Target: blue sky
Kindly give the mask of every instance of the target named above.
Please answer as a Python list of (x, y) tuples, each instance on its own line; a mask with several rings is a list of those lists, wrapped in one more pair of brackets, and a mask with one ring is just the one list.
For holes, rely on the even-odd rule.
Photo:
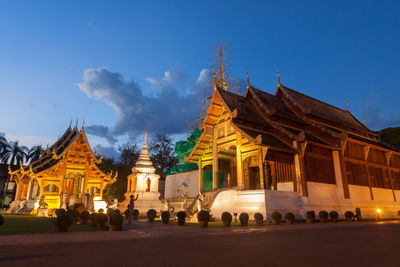
[(397, 105), (400, 94), (400, 5), (398, 1), (0, 1), (0, 81), (1, 103), (0, 130), (9, 140), (17, 139), (27, 145), (52, 143), (65, 130), (71, 120), (85, 120), (85, 125), (91, 129), (90, 139), (92, 145), (113, 146), (140, 136), (146, 120), (152, 132), (165, 131), (179, 138), (185, 134), (186, 124), (196, 115), (197, 105), (210, 65), (210, 47), (221, 41), (229, 45), (233, 76), (244, 79), (248, 67), (252, 85), (273, 94), (276, 87), (276, 68), (280, 70), (282, 84), (342, 108), (349, 102), (350, 111), (360, 120), (366, 119), (367, 126), (374, 130), (400, 125), (400, 110)]

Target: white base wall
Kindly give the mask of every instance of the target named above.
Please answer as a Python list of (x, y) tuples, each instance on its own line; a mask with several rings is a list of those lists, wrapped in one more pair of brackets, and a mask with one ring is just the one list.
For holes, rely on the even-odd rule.
[[(378, 216), (382, 219), (398, 218), (398, 212), (400, 209), (400, 191), (395, 191), (397, 202), (394, 201), (392, 190), (388, 189), (372, 188), (374, 195), (374, 200), (371, 200), (369, 188), (367, 187), (349, 185), (351, 199), (344, 199), (343, 191), (335, 185), (330, 184), (307, 182), (309, 197), (301, 197), (299, 193), (286, 191), (272, 190), (248, 190), (238, 191), (235, 189), (225, 189), (218, 194), (210, 209), (211, 213), (216, 219), (220, 219), (222, 213), (226, 211), (232, 213), (230, 214), (245, 212), (249, 214), (252, 220), (255, 212), (260, 212), (269, 220), (272, 212), (279, 211), (283, 216), (288, 212), (293, 212), (298, 220), (304, 219), (307, 210), (314, 210), (318, 220), (318, 214), (320, 210), (333, 211), (338, 211), (340, 220), (344, 218), (344, 213), (349, 210), (355, 213), (356, 208), (360, 208), (362, 219), (378, 219), (377, 209), (383, 211)], [(282, 189), (286, 190), (290, 185), (283, 185)]]
[(125, 194), (125, 199), (124, 201), (119, 203), (118, 206), (122, 213), (124, 211), (128, 208), (128, 206), (130, 199), (130, 195), (134, 195), (135, 199), (137, 194), (139, 198), (135, 201), (134, 206), (135, 204), (135, 209), (138, 209), (140, 213), (145, 213), (150, 209), (154, 209), (158, 212), (159, 212), (164, 209), (164, 205), (159, 198), (161, 193), (157, 192), (145, 192), (139, 191), (141, 192), (130, 192)]
[(170, 175), (166, 177), (165, 184), (165, 191), (164, 193), (165, 199), (177, 199), (182, 197), (178, 195), (178, 190), (181, 186), (186, 188), (186, 193), (188, 198), (195, 198), (199, 191), (199, 173), (198, 169), (193, 171)]

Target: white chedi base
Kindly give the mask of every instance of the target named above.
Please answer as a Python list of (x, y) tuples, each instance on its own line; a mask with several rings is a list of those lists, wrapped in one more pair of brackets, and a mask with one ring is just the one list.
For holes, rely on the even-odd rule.
[(134, 195), (134, 199), (138, 194), (138, 198), (135, 202), (135, 209), (138, 209), (140, 213), (146, 213), (149, 209), (153, 209), (159, 212), (164, 209), (164, 205), (160, 199), (160, 193), (158, 192), (147, 192), (139, 191), (137, 192), (131, 192), (125, 193), (125, 200), (118, 205), (120, 210), (122, 211), (127, 209), (129, 204), (130, 199), (130, 195)]

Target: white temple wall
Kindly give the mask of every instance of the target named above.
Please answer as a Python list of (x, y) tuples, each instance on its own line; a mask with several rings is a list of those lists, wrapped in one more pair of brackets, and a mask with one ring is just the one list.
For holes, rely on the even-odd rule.
[(364, 200), (368, 201), (371, 200), (371, 197), (369, 188), (364, 186), (353, 185), (349, 185), (350, 198), (353, 200), (357, 200), (360, 201)]
[(282, 183), (277, 183), (277, 190), (280, 191), (287, 191), (292, 192), (294, 191), (293, 182), (286, 182)]
[(189, 198), (195, 198), (199, 191), (199, 173), (198, 169), (193, 171), (170, 175), (167, 176), (165, 182), (165, 199), (177, 199), (182, 197), (178, 193), (178, 189), (181, 187), (186, 187), (186, 193)]
[(373, 197), (374, 195), (374, 200), (379, 201), (383, 201), (394, 202), (393, 192), (391, 189), (373, 188), (372, 187)]

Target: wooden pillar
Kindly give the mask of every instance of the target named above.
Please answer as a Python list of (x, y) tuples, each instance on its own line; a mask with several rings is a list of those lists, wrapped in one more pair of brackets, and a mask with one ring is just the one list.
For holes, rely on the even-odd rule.
[(277, 185), (276, 168), (276, 163), (273, 161), (270, 162), (271, 170), (271, 174), (272, 182), (273, 190), (277, 190)]
[(342, 151), (339, 151), (339, 155), (340, 167), (342, 179), (343, 188), (344, 198), (346, 199), (350, 199), (350, 195), (348, 183), (348, 178), (346, 172), (346, 167), (344, 159), (344, 150), (345, 152), (344, 148)]
[(198, 163), (199, 173), (199, 192), (203, 192), (203, 172), (202, 159), (200, 158)]
[(237, 173), (237, 186), (239, 190), (243, 190), (244, 188), (244, 180), (243, 165), (241, 151), (241, 133), (239, 132), (237, 132), (237, 137), (236, 143), (237, 141), (236, 148), (236, 155)]
[(217, 132), (219, 131), (214, 130), (213, 145), (212, 149), (213, 153), (213, 161), (212, 165), (213, 173), (213, 190), (218, 189), (218, 156), (217, 137)]
[(100, 199), (102, 200), (103, 199), (103, 195), (104, 183), (104, 178), (101, 179), (100, 190)]
[(388, 176), (390, 180), (391, 187), (393, 194), (394, 202), (398, 201), (396, 199), (395, 188), (395, 184), (391, 174), (390, 165), (390, 161), (392, 153), (391, 152), (387, 152), (386, 154), (385, 152), (386, 158), (386, 164), (387, 168)]
[(259, 168), (260, 184), (260, 189), (264, 189), (264, 176), (263, 159), (263, 151), (261, 146), (259, 149)]
[(18, 181), (17, 188), (15, 198), (16, 201), (19, 200), (20, 197), (19, 196), (21, 188), (21, 186), (22, 176), (21, 178), (18, 177), (14, 180), (17, 180), (19, 178), (19, 183)]
[(26, 198), (28, 201), (30, 198), (30, 196), (32, 184), (32, 179), (31, 181), (30, 177), (28, 177), (29, 181), (28, 184), (28, 188)]
[(370, 191), (371, 200), (375, 200), (374, 199), (372, 188), (372, 183), (369, 171), (368, 160), (368, 156), (370, 149), (370, 147), (369, 146), (365, 146), (364, 149), (364, 161), (367, 175), (368, 183), (368, 184)]
[(306, 177), (305, 168), (304, 154), (299, 154), (298, 156), (299, 162), (300, 178), (302, 190), (302, 196), (304, 197), (308, 197), (308, 189)]
[(296, 174), (295, 167), (294, 163), (290, 165), (290, 170), (293, 182), (293, 192), (298, 192), (297, 185)]

